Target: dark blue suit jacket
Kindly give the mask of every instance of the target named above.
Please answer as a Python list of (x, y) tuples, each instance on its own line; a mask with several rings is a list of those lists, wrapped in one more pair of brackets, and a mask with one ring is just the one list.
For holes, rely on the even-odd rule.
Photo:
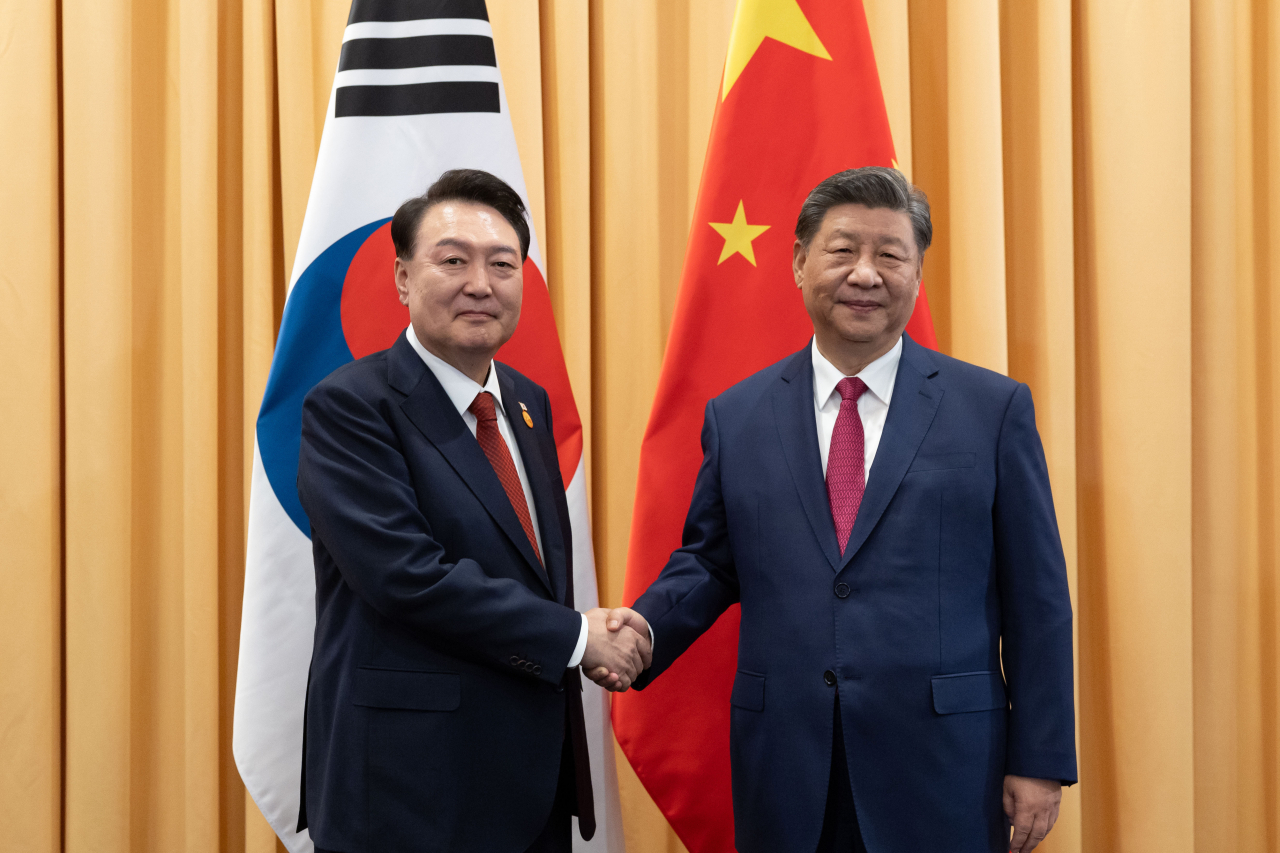
[[(570, 529), (546, 392), (519, 373), (495, 362), (507, 412), (527, 405), (534, 427), (513, 416), (512, 425), (533, 494), (547, 567), (544, 573), (494, 470), (436, 378), (402, 335), (393, 347), (342, 367), (312, 389), (304, 402), (298, 489), (311, 524), (317, 586), (317, 621), (306, 708), (302, 821), (319, 847), (357, 853), (403, 851), (523, 851), (547, 823), (559, 779), (568, 717), (582, 720), (580, 682), (565, 669), (580, 634), (581, 618), (572, 608)], [(571, 756), (579, 768), (587, 767), (584, 738)]]
[(838, 695), (853, 793), (863, 838), (870, 853), (1008, 851), (1000, 796), (1004, 774), (1075, 781), (1071, 611), (1063, 555), (1029, 389), (1009, 378), (927, 350), (906, 338), (887, 419), (848, 547), (840, 554), (821, 470), (814, 411), (812, 362), (809, 347), (741, 382), (707, 404), (702, 440), (704, 452), (680, 548), (635, 606), (655, 631), (654, 663), (637, 687), (660, 674), (733, 603), (741, 603), (738, 668), (731, 699), (731, 749), (737, 849), (745, 853), (814, 850), (823, 821), (833, 744), (833, 706)]

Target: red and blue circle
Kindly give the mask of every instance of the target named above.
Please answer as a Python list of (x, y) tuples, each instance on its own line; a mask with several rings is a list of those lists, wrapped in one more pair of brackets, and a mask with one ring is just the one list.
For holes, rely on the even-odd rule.
[(390, 219), (382, 219), (353, 230), (323, 251), (300, 276), (286, 302), (275, 353), (257, 423), (257, 438), (263, 465), (274, 493), (291, 520), (309, 537), (310, 525), (298, 497), (296, 483), (300, 443), (302, 403), (308, 391), (335, 369), (357, 358), (387, 348), (409, 324), (408, 310), (397, 299), (393, 273), (394, 250), (390, 237)]

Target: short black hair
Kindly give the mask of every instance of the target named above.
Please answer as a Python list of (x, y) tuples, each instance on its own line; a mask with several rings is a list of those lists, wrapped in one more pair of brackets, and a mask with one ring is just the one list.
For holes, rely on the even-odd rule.
[(906, 213), (910, 220), (916, 244), (922, 258), (932, 241), (932, 228), (929, 203), (925, 194), (911, 183), (896, 169), (872, 166), (842, 171), (826, 178), (811, 191), (803, 204), (796, 223), (795, 234), (800, 243), (807, 247), (820, 228), (826, 214), (831, 208), (845, 204), (858, 204), (870, 208), (888, 209)]
[(526, 260), (531, 239), (525, 204), (518, 193), (503, 180), (486, 171), (471, 169), (455, 169), (444, 172), (422, 195), (406, 200), (396, 211), (391, 221), (391, 235), (397, 257), (405, 261), (412, 259), (420, 223), (427, 211), (436, 205), (448, 201), (467, 201), (494, 208), (514, 228), (519, 238), (521, 261)]

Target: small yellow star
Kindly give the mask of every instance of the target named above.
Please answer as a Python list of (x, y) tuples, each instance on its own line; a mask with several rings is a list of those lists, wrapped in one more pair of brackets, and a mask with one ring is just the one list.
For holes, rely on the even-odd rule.
[(794, 48), (826, 60), (832, 60), (830, 55), (795, 0), (740, 0), (733, 22), (723, 79), (722, 102), (767, 36)]
[(747, 223), (743, 201), (740, 200), (734, 219), (729, 223), (708, 223), (726, 240), (717, 264), (722, 263), (734, 253), (742, 254), (754, 267), (756, 263), (751, 242), (771, 227), (767, 225), (751, 225)]

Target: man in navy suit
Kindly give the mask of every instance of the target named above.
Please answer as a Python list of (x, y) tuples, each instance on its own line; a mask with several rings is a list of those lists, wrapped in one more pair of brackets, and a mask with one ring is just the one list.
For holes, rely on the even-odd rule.
[(306, 709), (301, 827), (308, 827), (319, 852), (396, 853), (403, 851), (568, 852), (573, 814), (584, 839), (591, 838), (595, 826), (578, 665), (610, 671), (610, 687), (624, 688), (649, 661), (649, 637), (606, 630), (603, 609), (580, 615), (573, 607), (570, 523), (556, 453), (548, 395), (540, 386), (492, 358), (517, 328), (529, 234), (523, 202), (512, 188), (485, 171), (447, 171), (424, 195), (404, 203), (392, 219), (396, 286), (412, 322), (391, 348), (345, 365), (316, 386), (305, 399), (297, 489), (312, 526), (317, 589), (317, 622)]
[(652, 667), (634, 684), (639, 689), (661, 673), (732, 604), (741, 603), (738, 669), (731, 697), (731, 746), (736, 845), (743, 853), (837, 851), (892, 853), (1030, 851), (1056, 820), (1061, 784), (1075, 782), (1071, 605), (1047, 472), (1028, 387), (1007, 377), (927, 350), (905, 336), (932, 233), (927, 200), (894, 169), (864, 168), (835, 174), (813, 190), (799, 214), (792, 267), (815, 333), (803, 350), (750, 377), (708, 403), (702, 435), (703, 454), (680, 548), (635, 605), (611, 612), (610, 626), (630, 626), (654, 638)]

